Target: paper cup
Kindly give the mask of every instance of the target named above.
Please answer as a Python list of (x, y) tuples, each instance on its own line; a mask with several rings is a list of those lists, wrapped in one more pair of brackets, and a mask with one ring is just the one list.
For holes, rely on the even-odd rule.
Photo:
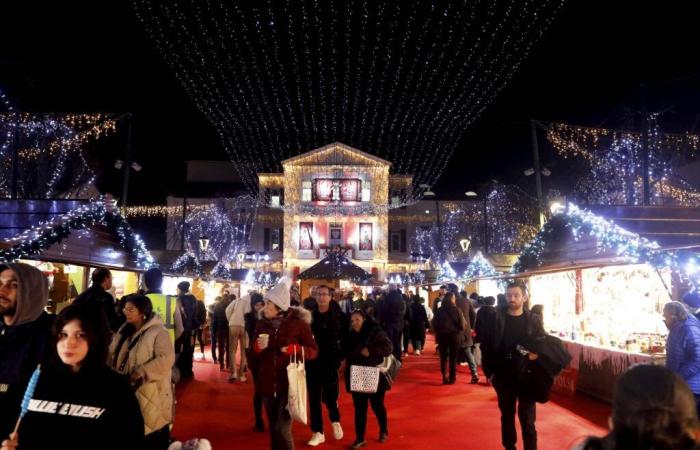
[(265, 347), (266, 349), (269, 344), (269, 334), (265, 333), (263, 333), (258, 335), (258, 343), (259, 347), (264, 349)]

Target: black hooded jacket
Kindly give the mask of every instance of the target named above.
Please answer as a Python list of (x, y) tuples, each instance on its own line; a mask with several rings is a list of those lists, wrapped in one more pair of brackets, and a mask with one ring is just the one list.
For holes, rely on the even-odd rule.
[(318, 347), (318, 354), (316, 358), (306, 362), (307, 375), (311, 378), (330, 381), (337, 380), (337, 376), (343, 357), (343, 346), (348, 334), (349, 326), (349, 320), (335, 301), (331, 301), (329, 309), (326, 313), (320, 313), (317, 306), (312, 312), (311, 328)]
[(126, 379), (107, 367), (85, 368), (74, 374), (69, 368), (61, 363), (42, 366), (40, 376), (28, 411), (22, 420), (18, 433), (19, 450), (69, 449), (84, 450), (92, 449), (119, 450), (129, 448), (137, 448), (143, 436), (144, 426), (142, 414), (137, 400)]
[(114, 299), (102, 286), (93, 284), (91, 287), (76, 297), (73, 303), (76, 304), (89, 304), (101, 309), (104, 313), (111, 330), (116, 332), (123, 323), (117, 314)]

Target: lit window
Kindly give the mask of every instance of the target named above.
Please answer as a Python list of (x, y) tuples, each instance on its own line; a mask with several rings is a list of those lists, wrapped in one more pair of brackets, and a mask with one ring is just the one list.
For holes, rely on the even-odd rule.
[(280, 196), (278, 195), (272, 195), (270, 199), (270, 206), (275, 207), (279, 207), (280, 205)]
[(302, 202), (308, 202), (312, 201), (312, 182), (310, 181), (302, 181)]
[(371, 201), (371, 182), (369, 181), (364, 181), (362, 186), (362, 190), (361, 201), (363, 202), (367, 202)]

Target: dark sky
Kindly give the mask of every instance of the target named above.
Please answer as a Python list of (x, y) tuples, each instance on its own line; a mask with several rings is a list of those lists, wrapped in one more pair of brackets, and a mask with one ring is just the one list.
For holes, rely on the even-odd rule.
[[(691, 2), (667, 2), (570, 0), (513, 80), (473, 126), (466, 131), (449, 167), (434, 190), (441, 196), (458, 196), (490, 179), (520, 184), (532, 193), (534, 181), (524, 177), (521, 172), (532, 164), (528, 118), (588, 125), (617, 125), (616, 117), (622, 108), (639, 108), (639, 83), (649, 82), (649, 109), (668, 109), (663, 120), (664, 128), (674, 131), (692, 130), (700, 110), (700, 59), (696, 58), (700, 34)], [(42, 2), (27, 0), (20, 2), (3, 2), (0, 11), (4, 26), (0, 29), (0, 85), (19, 109), (42, 111), (99, 112), (133, 112), (135, 158), (145, 169), (131, 177), (130, 203), (162, 203), (166, 194), (182, 192), (186, 159), (228, 159), (216, 133), (176, 81), (173, 71), (165, 64), (134, 15), (128, 1), (94, 2)], [(111, 167), (124, 149), (125, 127), (119, 133), (87, 148), (104, 191), (121, 193), (121, 174)], [(571, 169), (554, 157), (548, 145), (542, 141), (542, 159), (556, 174), (547, 183), (560, 183)]]

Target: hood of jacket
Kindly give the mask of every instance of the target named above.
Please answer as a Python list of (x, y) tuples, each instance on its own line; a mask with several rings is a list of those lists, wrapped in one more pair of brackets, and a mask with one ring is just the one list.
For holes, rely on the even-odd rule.
[(9, 263), (4, 265), (16, 273), (19, 285), (17, 293), (16, 311), (10, 326), (15, 326), (34, 321), (40, 316), (47, 304), (48, 300), (48, 281), (41, 271), (34, 267), (23, 263)]
[(301, 320), (310, 325), (312, 323), (313, 317), (312, 312), (302, 307), (290, 306), (286, 317), (289, 319), (296, 318)]

